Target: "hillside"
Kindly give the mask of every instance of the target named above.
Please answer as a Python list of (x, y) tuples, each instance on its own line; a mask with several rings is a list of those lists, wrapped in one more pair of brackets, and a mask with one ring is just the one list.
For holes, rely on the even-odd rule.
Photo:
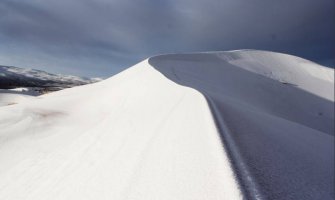
[(185, 200), (208, 199), (334, 199), (334, 70), (297, 57), (271, 52), (251, 50), (163, 55), (150, 58), (110, 78), (100, 82), (58, 91), (12, 105), (0, 106), (0, 199), (135, 199)]
[(32, 87), (49, 88), (54, 89), (59, 88), (59, 89), (72, 87), (91, 83), (96, 82), (102, 79), (98, 79), (84, 78), (75, 76), (67, 75), (54, 74), (48, 73), (44, 71), (32, 69), (21, 68), (10, 66), (4, 66), (0, 65), (0, 89), (5, 89), (21, 87)]

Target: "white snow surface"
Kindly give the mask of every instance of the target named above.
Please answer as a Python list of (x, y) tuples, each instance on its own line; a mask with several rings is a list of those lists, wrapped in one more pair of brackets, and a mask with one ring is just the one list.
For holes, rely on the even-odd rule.
[(0, 199), (82, 199), (181, 199), (185, 200), (206, 199), (238, 199), (242, 198), (216, 128), (205, 98), (197, 91), (186, 87), (180, 86), (169, 80), (149, 65), (147, 60), (107, 80), (94, 84), (68, 89), (38, 97), (34, 100), (0, 108), (0, 195)]
[(0, 89), (0, 107), (3, 106), (11, 105), (34, 98), (34, 96), (36, 96), (40, 94), (32, 88), (16, 88), (14, 89)]
[(332, 89), (334, 82), (334, 69), (328, 68), (299, 57), (290, 55), (265, 51), (249, 50), (239, 50), (237, 51), (227, 52), (223, 54), (218, 54), (218, 56), (232, 64), (247, 70), (279, 81), (283, 83), (292, 84), (297, 87), (306, 91), (317, 95), (318, 96), (334, 101), (334, 92)]
[[(232, 165), (225, 141), (221, 134), (208, 103), (202, 93), (190, 87), (185, 87), (164, 76), (148, 59), (102, 82), (67, 89), (44, 95), (13, 105), (0, 107), (0, 199), (29, 199), (33, 200), (56, 199), (111, 199), (115, 200), (132, 199), (189, 200), (218, 199), (242, 199), (244, 195)], [(296, 102), (302, 99), (289, 99), (278, 94), (278, 102), (272, 104), (266, 98), (271, 99), (279, 91), (286, 91), (285, 87), (295, 87), (328, 101), (334, 102), (334, 71), (308, 61), (296, 57), (260, 51), (243, 50), (227, 52), (198, 54), (191, 55), (189, 61), (187, 56), (172, 55), (152, 60), (171, 66), (185, 66), (179, 70), (165, 68), (184, 84), (196, 80), (195, 84), (205, 85), (204, 90), (218, 96), (228, 117), (226, 122), (232, 131), (243, 133), (241, 137), (247, 136), (248, 131), (253, 132), (252, 128), (248, 127), (249, 123), (262, 135), (257, 135), (250, 144), (256, 144), (275, 152), (279, 163), (285, 163), (285, 149), (294, 148), (297, 157), (289, 157), (292, 162), (302, 156), (309, 162), (329, 163), (330, 155), (319, 156), (334, 146), (334, 136), (316, 120), (308, 126), (308, 122), (317, 117), (318, 104), (314, 110), (307, 108), (306, 104), (292, 110), (281, 99), (287, 99), (289, 103)], [(216, 57), (233, 64), (222, 68), (225, 71), (213, 71), (213, 80), (227, 79), (227, 85), (216, 84), (210, 77), (200, 78), (200, 74), (208, 70), (217, 69)], [(280, 83), (273, 83), (267, 79), (253, 75), (248, 78), (247, 73), (235, 69), (240, 68)], [(268, 133), (272, 142), (279, 142), (277, 146), (262, 140), (256, 141)], [(304, 152), (309, 146), (318, 149), (308, 157)], [(260, 160), (265, 163), (269, 161), (265, 150), (255, 164)], [(267, 191), (275, 199), (284, 199), (282, 193), (274, 194), (271, 190)], [(331, 116), (330, 111), (322, 110), (322, 116), (329, 120)], [(285, 178), (278, 185), (291, 181), (285, 173), (279, 175)], [(309, 171), (304, 169), (306, 173), (318, 171), (318, 165)], [(231, 77), (240, 75), (249, 82)], [(262, 89), (262, 83), (272, 85)], [(250, 89), (252, 81), (255, 85), (254, 91)], [(188, 66), (197, 66), (192, 70), (187, 70)], [(302, 179), (295, 179), (291, 183), (298, 183)], [(214, 68), (197, 67), (207, 65)], [(311, 143), (313, 137), (318, 143)], [(277, 170), (273, 178), (278, 178)], [(296, 118), (306, 115), (302, 120)], [(321, 160), (313, 160), (316, 156)], [(326, 146), (312, 146), (322, 144)], [(321, 193), (326, 197), (330, 195)], [(246, 177), (253, 181), (252, 177)]]

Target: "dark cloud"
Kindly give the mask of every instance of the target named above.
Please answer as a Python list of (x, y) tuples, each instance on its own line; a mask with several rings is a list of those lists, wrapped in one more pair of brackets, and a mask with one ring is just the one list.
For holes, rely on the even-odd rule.
[(333, 0), (284, 0), (280, 1), (268, 0), (146, 0), (139, 1), (123, 0), (56, 0), (0, 0), (0, 64), (15, 65), (25, 67), (33, 67), (58, 72), (92, 76), (109, 76), (149, 56), (157, 54), (178, 52), (244, 49), (248, 48), (270, 50), (293, 54), (324, 64), (334, 65), (335, 21), (334, 4)]

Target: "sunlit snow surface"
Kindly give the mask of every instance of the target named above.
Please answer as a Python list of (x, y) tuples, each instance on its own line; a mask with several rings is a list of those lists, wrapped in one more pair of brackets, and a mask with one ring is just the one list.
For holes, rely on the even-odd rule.
[(334, 185), (334, 71), (303, 59), (287, 55), (261, 51), (244, 50), (240, 51), (155, 56), (142, 62), (102, 82), (68, 89), (37, 97), (11, 105), (0, 107), (0, 199), (182, 199), (292, 199), (334, 199)]

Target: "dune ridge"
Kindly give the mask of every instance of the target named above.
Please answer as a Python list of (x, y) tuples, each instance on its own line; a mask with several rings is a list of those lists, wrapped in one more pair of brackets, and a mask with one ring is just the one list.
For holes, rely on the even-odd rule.
[(97, 83), (71, 88), (37, 97), (14, 105), (0, 107), (0, 199), (188, 199), (332, 199), (334, 195), (334, 159), (334, 112), (334, 85), (333, 70), (296, 57), (278, 53), (252, 50), (163, 55), (152, 57), (106, 80)]

